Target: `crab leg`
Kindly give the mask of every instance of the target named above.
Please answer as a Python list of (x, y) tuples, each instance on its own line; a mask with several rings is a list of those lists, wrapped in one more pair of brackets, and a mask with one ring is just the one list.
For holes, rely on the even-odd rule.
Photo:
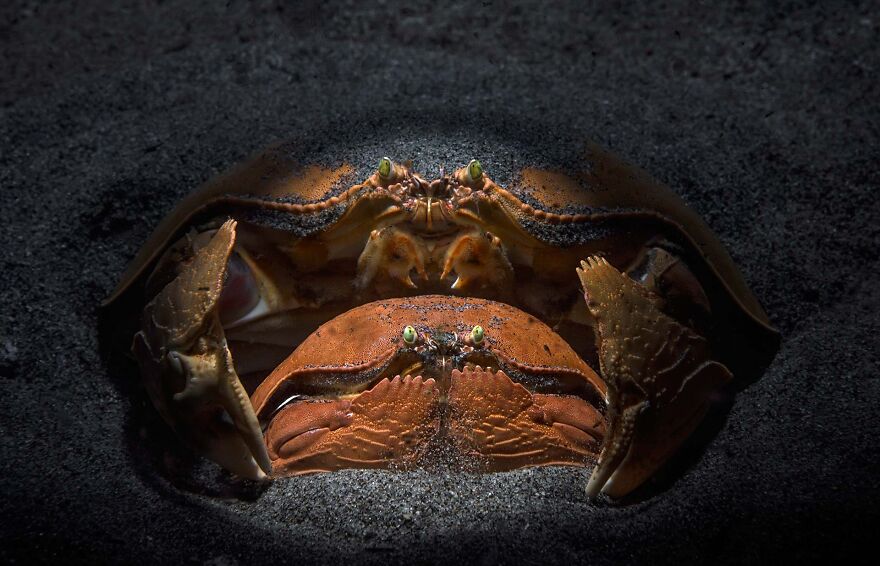
[(227, 265), (235, 240), (235, 222), (230, 220), (221, 227), (207, 244), (196, 252), (194, 257), (181, 268), (177, 276), (144, 308), (143, 329), (135, 337), (133, 349), (145, 376), (148, 393), (165, 420), (199, 452), (240, 476), (261, 480), (272, 469), (258, 422), (248, 397), (235, 371), (220, 321), (217, 306), (223, 286)]
[(624, 496), (642, 484), (674, 453), (700, 422), (708, 409), (711, 393), (733, 377), (725, 366), (712, 359), (708, 341), (662, 312), (656, 297), (601, 258), (591, 256), (577, 271), (583, 287), (588, 308), (598, 323), (597, 340), (601, 373), (608, 387), (608, 403), (610, 426), (599, 461), (587, 485), (587, 495), (593, 499), (601, 492), (613, 497)]

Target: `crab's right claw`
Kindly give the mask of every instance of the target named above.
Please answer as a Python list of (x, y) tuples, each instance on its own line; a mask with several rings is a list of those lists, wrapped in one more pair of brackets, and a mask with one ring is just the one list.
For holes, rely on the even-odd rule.
[(601, 258), (593, 257), (583, 262), (578, 270), (588, 308), (597, 322), (597, 344), (602, 377), (607, 383), (610, 425), (599, 461), (588, 483), (587, 494), (592, 498), (603, 493), (615, 498), (624, 496), (639, 486), (661, 467), (698, 425), (708, 410), (712, 393), (733, 377), (725, 366), (712, 359), (708, 341), (661, 311), (652, 294)]
[(227, 221), (205, 246), (195, 251), (192, 259), (181, 267), (176, 278), (166, 285), (144, 310), (142, 331), (135, 336), (133, 350), (144, 374), (146, 388), (155, 406), (174, 430), (199, 452), (232, 472), (249, 479), (264, 479), (271, 471), (271, 464), (252, 405), (235, 371), (220, 321), (217, 307), (235, 237), (235, 222)]

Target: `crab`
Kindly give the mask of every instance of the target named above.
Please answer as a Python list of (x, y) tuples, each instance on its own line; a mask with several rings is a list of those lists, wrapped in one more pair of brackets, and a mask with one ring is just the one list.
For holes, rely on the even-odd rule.
[(106, 305), (133, 295), (142, 308), (132, 348), (149, 395), (161, 416), (193, 449), (236, 475), (255, 480), (356, 467), (377, 468), (418, 466), (437, 453), (453, 453), (487, 472), (542, 465), (593, 466), (586, 493), (621, 498), (639, 488), (671, 458), (700, 424), (718, 394), (748, 360), (774, 349), (778, 335), (722, 245), (702, 220), (667, 187), (592, 144), (580, 161), (559, 169), (525, 167), (501, 186), (476, 159), (429, 179), (412, 165), (383, 157), (371, 172), (344, 162), (303, 164), (287, 146), (274, 147), (201, 187), (166, 217), (133, 260)]

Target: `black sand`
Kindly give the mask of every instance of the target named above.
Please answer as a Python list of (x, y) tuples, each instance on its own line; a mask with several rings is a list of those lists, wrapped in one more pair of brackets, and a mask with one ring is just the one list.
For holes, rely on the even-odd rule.
[[(879, 488), (878, 411), (878, 150), (878, 16), (871, 4), (822, 8), (799, 3), (731, 8), (669, 4), (662, 8), (549, 8), (538, 2), (514, 8), (492, 1), (469, 8), (418, 3), (333, 11), (314, 1), (291, 6), (236, 2), (108, 8), (101, 3), (6, 2), (1, 9), (0, 250), (0, 557), (3, 561), (252, 563), (424, 562), (581, 564), (844, 560), (875, 544)], [(706, 451), (650, 498), (624, 507), (587, 504), (583, 490), (589, 471), (559, 468), (475, 476), (452, 470), (407, 473), (352, 471), (276, 482), (265, 491), (231, 483), (208, 465), (195, 466), (191, 485), (167, 479), (193, 463), (174, 445), (132, 381), (131, 368), (99, 354), (97, 306), (158, 220), (191, 188), (265, 145), (294, 136), (321, 141), (309, 152), (412, 158), (425, 170), (478, 156), (489, 171), (518, 166), (517, 159), (549, 160), (572, 140), (591, 138), (673, 186), (716, 230), (784, 336), (781, 350), (763, 377), (743, 390)]]

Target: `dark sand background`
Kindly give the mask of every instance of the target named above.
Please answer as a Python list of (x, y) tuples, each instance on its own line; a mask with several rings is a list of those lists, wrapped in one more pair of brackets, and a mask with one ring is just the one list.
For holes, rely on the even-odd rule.
[[(871, 3), (693, 5), (675, 2), (646, 6), (478, 3), (470, 7), (422, 2), (329, 8), (320, 3), (218, 2), (55, 3), (7, 1), (0, 8), (0, 255), (0, 560), (26, 562), (363, 563), (420, 562), (582, 564), (845, 560), (876, 544), (878, 517), (878, 236), (879, 14)], [(96, 307), (160, 218), (191, 188), (269, 143), (296, 136), (327, 141), (309, 151), (412, 158), (425, 169), (478, 156), (490, 171), (549, 156), (572, 140), (591, 138), (670, 184), (718, 233), (785, 338), (767, 373), (740, 393), (707, 449), (649, 498), (628, 506), (588, 505), (583, 492), (588, 470), (557, 468), (474, 476), (452, 469), (405, 473), (353, 471), (276, 482), (265, 491), (228, 481), (212, 467), (189, 461), (146, 404), (131, 367), (100, 354)]]

